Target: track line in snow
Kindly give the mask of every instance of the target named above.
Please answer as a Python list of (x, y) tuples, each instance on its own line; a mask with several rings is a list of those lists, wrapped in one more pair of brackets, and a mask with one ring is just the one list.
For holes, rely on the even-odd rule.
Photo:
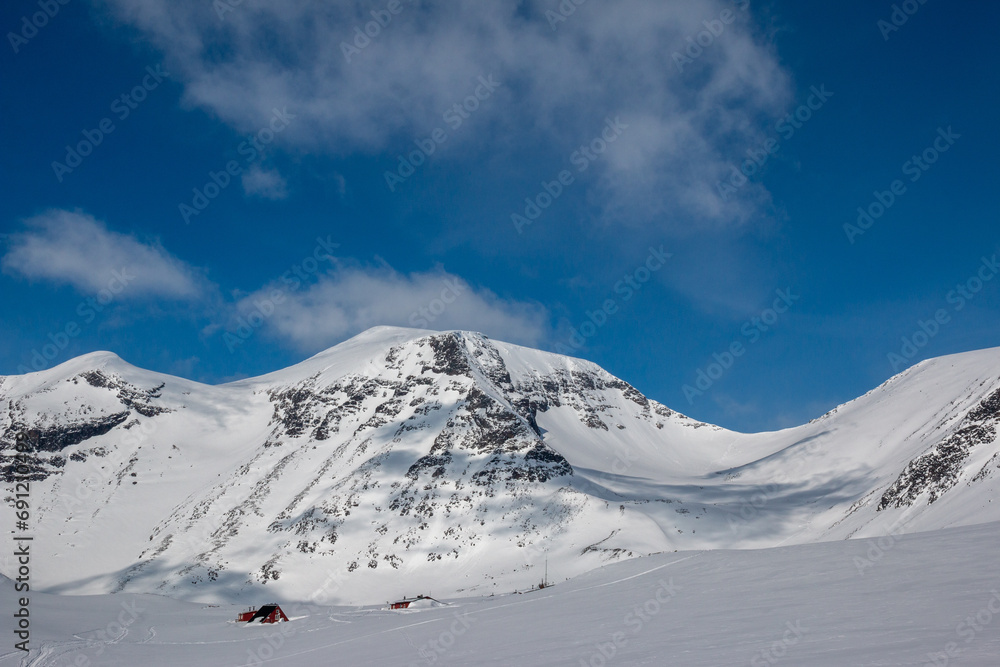
[(656, 571), (681, 562), (701, 556), (705, 552), (700, 552), (656, 567), (649, 570), (614, 581), (596, 585), (586, 588), (576, 590), (578, 591), (589, 590), (610, 585), (624, 582)]
[[(700, 556), (703, 552), (679, 559), (621, 579), (613, 581), (582, 588), (570, 590), (559, 595), (570, 595), (576, 593), (621, 583), (659, 570), (684, 561)], [(550, 595), (533, 597), (530, 599), (506, 604), (475, 611), (468, 612), (469, 615), (473, 615), (499, 609), (526, 604), (545, 599), (556, 597), (555, 593)]]
[[(353, 637), (329, 644), (265, 660), (261, 664), (275, 662), (349, 643), (426, 624), (447, 621), (447, 618), (436, 618), (419, 622), (387, 629), (377, 632), (357, 637)], [(660, 570), (675, 564), (701, 556), (705, 552), (700, 552), (689, 556), (685, 557), (618, 580), (565, 592), (561, 595), (566, 595), (620, 583)], [(470, 616), (496, 610), (530, 603), (545, 599), (557, 597), (553, 594), (520, 601), (473, 611), (465, 612)], [(405, 638), (409, 641), (407, 634), (403, 633)]]
[(21, 667), (43, 667), (56, 664), (58, 658), (74, 653), (83, 649), (73, 644), (65, 644), (59, 643), (43, 642), (35, 656), (31, 657), (30, 653), (22, 659), (20, 663)]
[[(97, 641), (81, 637), (78, 632), (71, 635), (75, 641), (51, 642), (45, 642), (40, 646), (36, 655), (32, 657), (31, 652), (20, 660), (20, 667), (43, 667), (56, 664), (52, 659), (93, 648), (97, 644), (102, 644), (106, 646), (115, 645), (121, 642), (129, 633), (128, 628), (124, 627), (122, 633), (113, 638)], [(98, 630), (85, 631), (88, 632), (98, 632)], [(150, 641), (151, 637), (141, 643)], [(8, 656), (4, 655), (0, 659)]]

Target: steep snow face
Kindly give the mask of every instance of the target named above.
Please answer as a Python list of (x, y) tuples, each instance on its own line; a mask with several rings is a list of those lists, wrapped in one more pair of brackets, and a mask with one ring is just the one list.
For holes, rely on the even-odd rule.
[[(782, 484), (793, 499), (796, 485), (814, 489), (811, 498), (803, 498), (814, 511), (803, 513), (801, 504), (776, 513), (802, 526), (794, 541), (876, 536), (892, 532), (930, 530), (1000, 519), (998, 471), (997, 411), (1000, 388), (1000, 349), (992, 349), (927, 360), (891, 379), (878, 388), (807, 425), (775, 434), (759, 434), (748, 438), (772, 441), (775, 454), (741, 467), (728, 474), (742, 474), (743, 479), (763, 480), (769, 475), (782, 475)], [(814, 492), (824, 486), (830, 491), (825, 496)], [(780, 488), (774, 498), (784, 499)]]
[[(910, 462), (893, 484), (882, 496), (878, 509), (883, 510), (889, 507), (911, 506), (926, 494), (927, 503), (932, 503), (957, 485), (966, 474), (967, 464), (981, 446), (993, 443), (997, 436), (997, 424), (1000, 419), (1000, 388), (966, 413), (953, 432), (931, 448), (931, 450)], [(977, 473), (968, 480), (969, 484), (982, 481), (993, 474), (999, 466), (998, 454), (985, 447), (989, 457)]]
[(573, 467), (542, 440), (493, 347), (482, 337), (466, 334), (441, 334), (403, 341), (353, 365), (341, 359), (305, 364), (309, 377), (279, 376), (266, 383), (243, 383), (268, 399), (272, 409), (263, 444), (210, 488), (180, 504), (169, 519), (150, 533), (151, 543), (136, 565), (119, 579), (118, 588), (185, 594), (189, 587), (240, 576), (238, 583), (276, 586), (285, 594), (306, 598), (316, 587), (317, 573), (344, 577), (337, 585), (342, 596), (395, 596), (400, 580), (427, 587), (450, 579), (453, 591), (486, 592), (519, 576), (522, 587), (533, 584), (537, 545), (549, 543), (563, 545), (578, 572), (600, 564), (605, 553), (616, 556), (663, 550), (670, 545), (654, 523), (640, 512), (627, 512), (572, 488)]
[[(273, 596), (306, 597), (328, 578), (336, 582), (336, 594), (346, 600), (396, 595), (401, 576), (412, 585), (469, 593), (528, 586), (542, 579), (543, 548), (572, 564), (569, 572), (581, 572), (613, 559), (664, 550), (672, 545), (648, 516), (575, 489), (573, 468), (562, 455), (546, 445), (534, 416), (586, 387), (612, 394), (639, 393), (591, 365), (586, 372), (564, 369), (549, 389), (524, 394), (513, 382), (496, 347), (479, 335), (379, 330), (271, 376), (212, 388), (142, 372), (109, 355), (93, 359), (94, 370), (60, 367), (27, 384), (2, 387), (12, 411), (5, 426), (5, 453), (9, 454), (16, 430), (39, 431), (38, 467), (56, 455), (62, 459), (35, 475), (40, 533), (59, 549), (38, 575), (51, 589), (68, 591), (141, 590), (205, 598), (262, 586), (277, 588)], [(607, 399), (591, 408), (586, 397), (577, 399), (581, 428), (589, 430)], [(82, 433), (78, 413), (87, 415), (88, 431)], [(654, 414), (644, 400), (648, 420)]]
[(935, 528), (1000, 519), (1000, 503), (992, 503), (1000, 476), (996, 430), (1000, 400), (1000, 351), (990, 350), (924, 362), (858, 399), (805, 426), (774, 433), (743, 435), (694, 421), (657, 403), (591, 363), (489, 340), (480, 334), (379, 327), (280, 372), (215, 387), (140, 370), (107, 353), (90, 354), (44, 372), (0, 379), (0, 455), (9, 487), (15, 433), (30, 431), (36, 445), (30, 461), (36, 544), (47, 553), (34, 567), (39, 586), (56, 593), (153, 592), (208, 601), (264, 595), (270, 599), (369, 602), (417, 592), (463, 596), (522, 589), (541, 582), (546, 558), (565, 578), (615, 560), (675, 549), (760, 546)]
[[(163, 387), (163, 383), (142, 390), (116, 376), (109, 376), (86, 362), (92, 363), (99, 367), (114, 363), (116, 359), (109, 355), (88, 355), (77, 372), (65, 382), (39, 384), (32, 387), (27, 381), (17, 382), (17, 378), (5, 378), (5, 383), (10, 385), (11, 393), (21, 390), (22, 398), (8, 401), (6, 417), (12, 432), (31, 432), (37, 454), (27, 465), (31, 480), (43, 480), (66, 465), (64, 449), (102, 435), (125, 423), (132, 414), (151, 417), (170, 410), (153, 404)], [(3, 468), (4, 480), (9, 483), (13, 478), (13, 466), (9, 464)], [(75, 460), (85, 460), (86, 454), (74, 451)], [(125, 425), (126, 430), (134, 425), (134, 421)], [(91, 450), (99, 456), (104, 453), (99, 450)], [(52, 409), (61, 402), (63, 409)]]

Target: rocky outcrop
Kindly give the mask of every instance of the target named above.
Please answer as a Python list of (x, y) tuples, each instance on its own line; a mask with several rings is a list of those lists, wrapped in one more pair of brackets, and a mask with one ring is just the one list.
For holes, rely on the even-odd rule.
[[(142, 390), (118, 376), (94, 369), (65, 380), (75, 385), (82, 383), (100, 390), (113, 393), (120, 409), (88, 417), (94, 410), (86, 406), (67, 405), (65, 414), (29, 415), (26, 405), (33, 396), (22, 397), (15, 401), (9, 401), (5, 425), (0, 437), (0, 474), (6, 482), (12, 482), (16, 464), (22, 465), (20, 477), (38, 481), (62, 471), (68, 459), (62, 452), (68, 448), (108, 433), (113, 429), (127, 422), (134, 413), (148, 418), (169, 412), (168, 408), (155, 404), (164, 385)], [(29, 434), (30, 451), (22, 452), (15, 462), (15, 444), (18, 433)], [(71, 460), (86, 460), (87, 452), (77, 452), (70, 456)], [(42, 387), (40, 394), (52, 391), (52, 387)]]
[[(978, 406), (970, 411), (955, 432), (926, 453), (911, 461), (892, 485), (882, 495), (877, 509), (880, 511), (890, 507), (901, 507), (913, 505), (922, 494), (926, 494), (928, 504), (933, 503), (958, 483), (972, 452), (977, 446), (994, 442), (997, 436), (997, 423), (1000, 419), (1000, 389), (980, 402)], [(979, 482), (989, 474), (989, 463), (971, 479)]]

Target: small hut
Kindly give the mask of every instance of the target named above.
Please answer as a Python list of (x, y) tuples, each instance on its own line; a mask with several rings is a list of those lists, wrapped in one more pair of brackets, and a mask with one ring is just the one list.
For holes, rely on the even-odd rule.
[(251, 623), (256, 622), (269, 624), (290, 621), (278, 604), (274, 603), (265, 605), (256, 610), (252, 608), (245, 612), (241, 612), (238, 616), (238, 622), (244, 622)]
[(411, 599), (404, 596), (401, 600), (390, 603), (389, 608), (393, 610), (410, 608), (409, 607), (412, 603), (423, 600), (437, 601), (430, 597), (423, 595), (419, 595)]

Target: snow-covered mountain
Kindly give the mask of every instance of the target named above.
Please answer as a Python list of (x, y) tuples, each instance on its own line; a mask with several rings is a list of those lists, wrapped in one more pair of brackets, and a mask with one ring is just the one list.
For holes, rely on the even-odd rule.
[(207, 601), (259, 598), (353, 603), (380, 602), (403, 593), (430, 592), (437, 596), (490, 594), (537, 584), (547, 559), (551, 578), (564, 579), (616, 560), (678, 549), (759, 547), (925, 530), (1000, 520), (1000, 442), (1000, 348), (924, 361), (861, 397), (804, 426), (772, 433), (738, 434), (676, 414), (589, 362), (490, 340), (479, 334), (379, 327), (282, 371), (217, 387), (137, 369), (109, 352), (85, 355), (44, 372), (0, 378), (0, 451), (10, 492), (15, 434), (31, 431), (32, 518), (37, 557), (33, 565), (33, 587), (56, 593), (149, 592)]

